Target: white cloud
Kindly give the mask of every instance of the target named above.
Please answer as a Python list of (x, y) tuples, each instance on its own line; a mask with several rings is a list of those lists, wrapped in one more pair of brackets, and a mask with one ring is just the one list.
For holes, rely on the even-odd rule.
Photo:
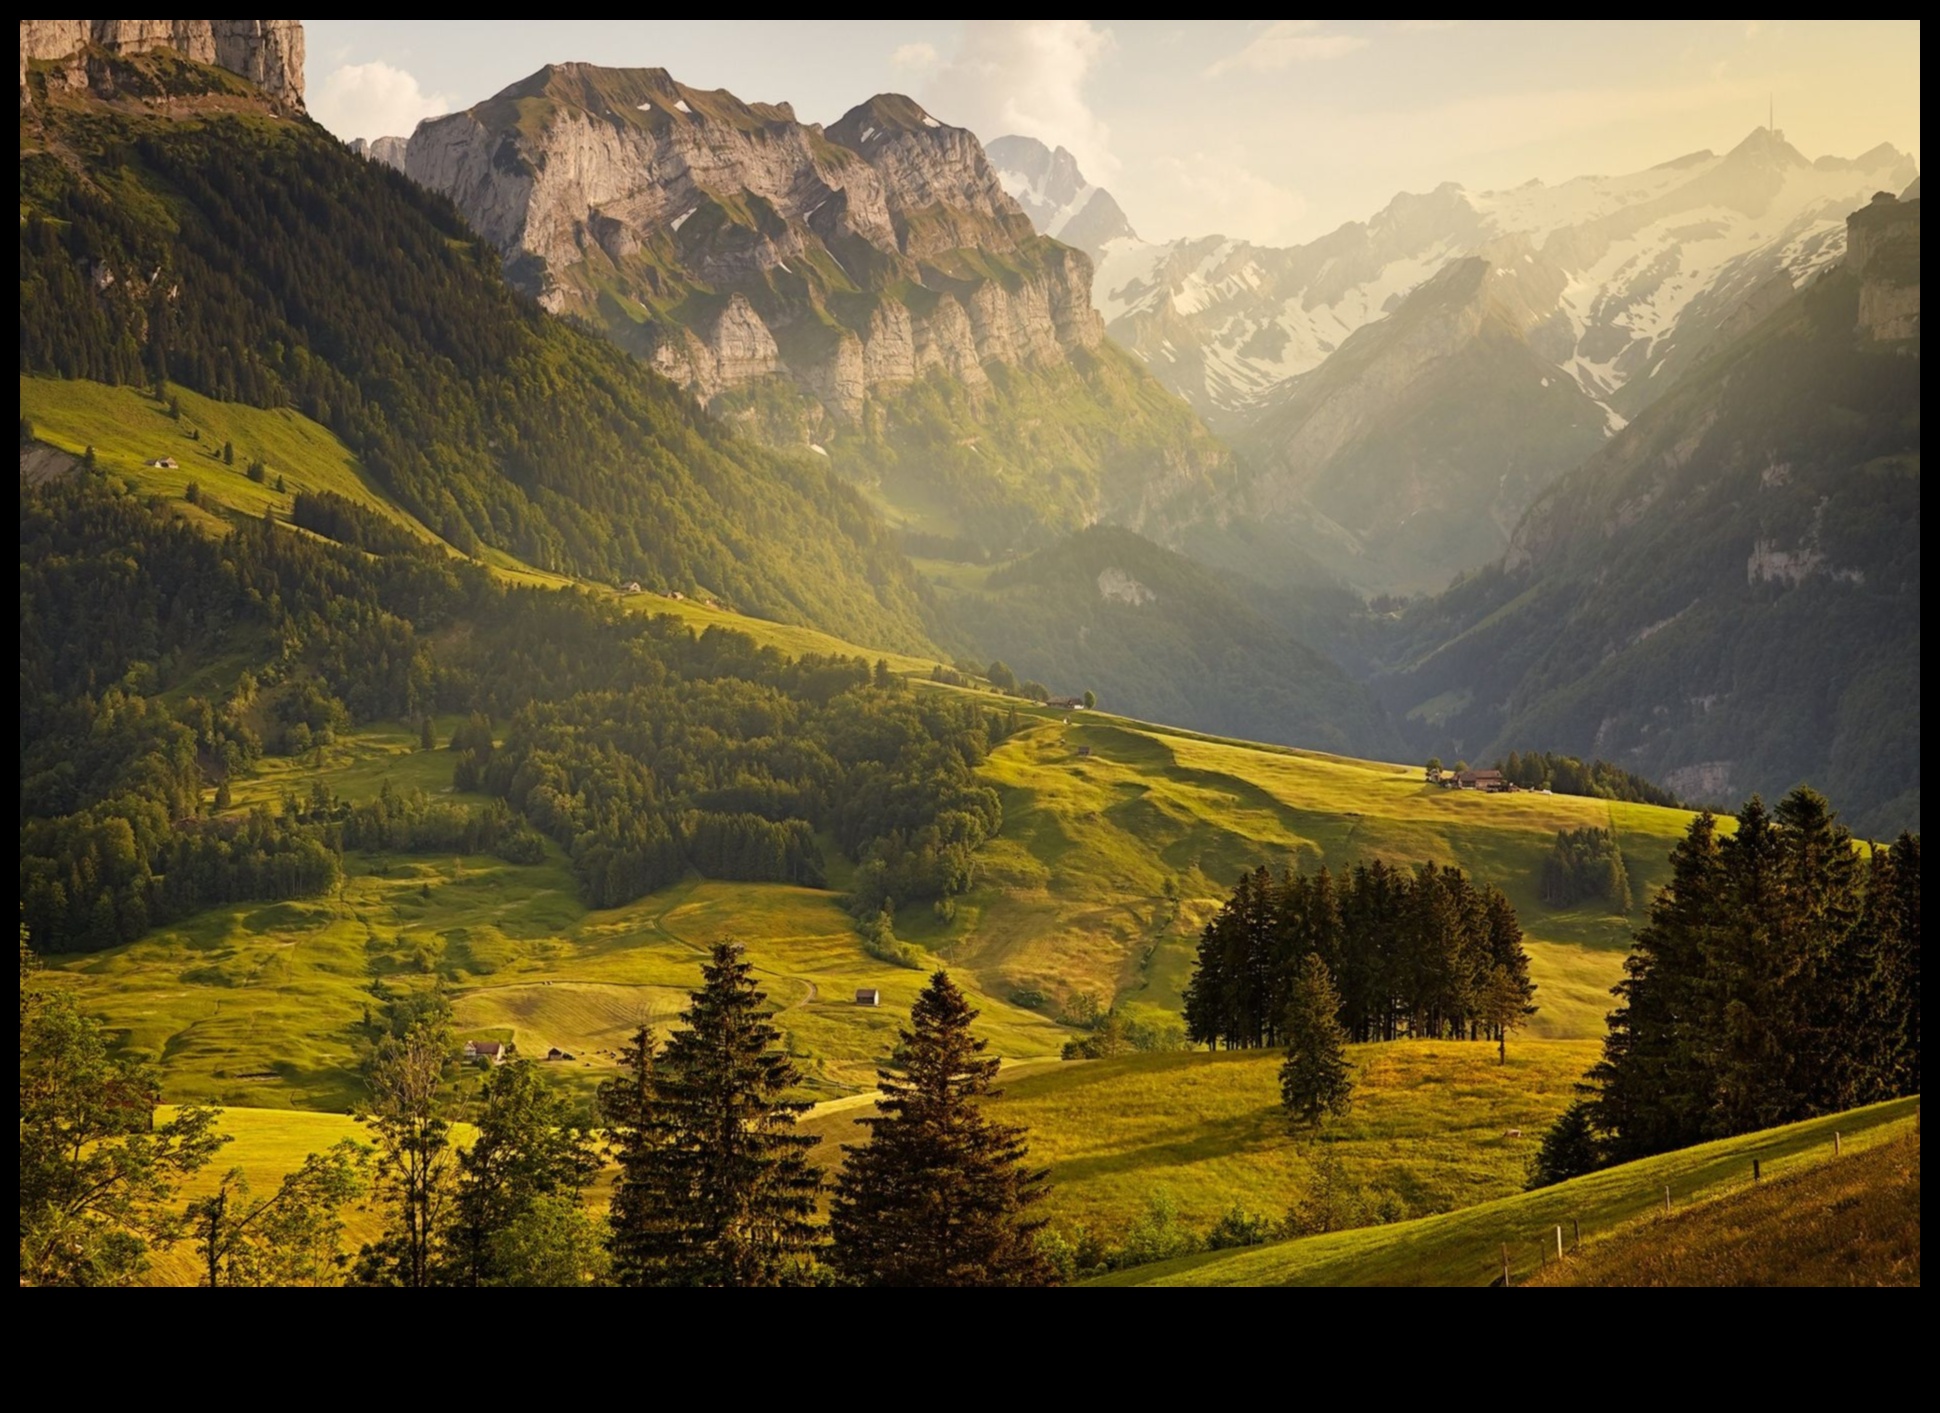
[(1310, 208), (1307, 200), (1298, 193), (1262, 177), (1225, 154), (1196, 151), (1184, 157), (1163, 157), (1153, 164), (1172, 207), (1190, 212), (1193, 233), (1220, 232), (1267, 244), (1288, 244), (1300, 239), (1301, 225)]
[(1090, 181), (1106, 180), (1119, 169), (1109, 147), (1109, 129), (1092, 109), (1083, 91), (1089, 73), (1114, 47), (1111, 32), (1082, 20), (966, 21), (956, 51), (924, 88), (924, 106), (948, 122), (970, 128), (985, 140), (1014, 133), (1070, 149)]
[(389, 136), (409, 136), (421, 119), (450, 112), (452, 104), (447, 95), (423, 93), (414, 75), (378, 60), (367, 64), (339, 66), (308, 93), (309, 112), (324, 126), (343, 140)]
[(894, 50), (890, 62), (894, 68), (909, 70), (928, 70), (938, 64), (939, 56), (934, 46), (926, 42), (905, 43)]
[(1216, 77), (1234, 70), (1271, 71), (1285, 68), (1294, 63), (1334, 59), (1365, 47), (1369, 41), (1362, 36), (1319, 33), (1321, 22), (1316, 20), (1282, 20), (1273, 22), (1242, 49), (1215, 62), (1204, 71), (1204, 77)]

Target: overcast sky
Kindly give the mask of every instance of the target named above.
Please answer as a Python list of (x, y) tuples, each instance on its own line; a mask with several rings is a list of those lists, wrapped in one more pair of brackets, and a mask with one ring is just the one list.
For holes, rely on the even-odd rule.
[(1423, 191), (1449, 179), (1477, 189), (1643, 168), (1699, 148), (1728, 149), (1765, 120), (1768, 98), (1776, 101), (1777, 126), (1808, 156), (1852, 156), (1883, 141), (1919, 155), (1921, 30), (1917, 21), (787, 21), (310, 21), (306, 23), (309, 108), (342, 137), (406, 134), (421, 117), (469, 106), (553, 60), (664, 67), (689, 86), (729, 89), (746, 100), (789, 101), (803, 120), (829, 123), (874, 92), (908, 92), (941, 118), (991, 138), (1018, 131), (1071, 149), (1089, 179), (1112, 189), (1141, 235), (1153, 240), (1218, 232), (1281, 245), (1306, 240), (1379, 209), (1399, 190)]

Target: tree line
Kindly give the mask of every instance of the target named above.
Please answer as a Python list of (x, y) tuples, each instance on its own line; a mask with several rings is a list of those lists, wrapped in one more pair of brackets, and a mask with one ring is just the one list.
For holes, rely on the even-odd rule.
[(1587, 826), (1559, 831), (1542, 866), (1539, 889), (1542, 901), (1554, 907), (1566, 907), (1593, 897), (1607, 900), (1617, 911), (1628, 914), (1633, 902), (1628, 873), (1614, 829)]
[(1600, 1060), (1587, 1076), (1586, 1091), (1549, 1132), (1536, 1165), (1535, 1182), (1555, 1181), (1601, 1166), (1920, 1091), (1920, 838), (1904, 833), (1889, 847), (1860, 851), (1820, 794), (1800, 786), (1770, 811), (1755, 796), (1738, 812), (1736, 831), (1724, 832), (1710, 813), (1699, 814), (1671, 854), (1672, 876), (1652, 902), (1647, 923), (1635, 935)]
[(1241, 877), (1231, 896), (1203, 931), (1185, 1001), (1185, 1022), (1191, 1041), (1224, 1048), (1272, 1047), (1285, 1043), (1287, 1016), (1309, 957), (1315, 957), (1338, 998), (1337, 1017), (1349, 1041), (1393, 1040), (1400, 1037), (1503, 1040), (1535, 1009), (1522, 933), (1512, 905), (1494, 886), (1473, 884), (1459, 869), (1423, 864), (1409, 871), (1377, 860), (1357, 864), (1338, 881), (1325, 867), (1312, 875), (1288, 871), (1276, 877), (1262, 866)]
[[(181, 1186), (213, 1163), (226, 1143), (219, 1109), (187, 1104), (159, 1124), (154, 1076), (110, 1053), (100, 1026), (78, 1013), (70, 993), (41, 983), (23, 930), (21, 945), (20, 1277), (23, 1285), (120, 1285), (140, 1279), (156, 1251), (189, 1243), (202, 1285), (535, 1286), (761, 1286), (834, 1283), (885, 1286), (1054, 1285), (1061, 1273), (1032, 1209), (1048, 1194), (1045, 1172), (1029, 1166), (1025, 1132), (984, 1115), (998, 1063), (969, 1029), (977, 1014), (945, 972), (933, 974), (900, 1034), (864, 1144), (844, 1145), (845, 1162), (832, 1184), (808, 1158), (819, 1139), (797, 1131), (799, 1077), (741, 948), (729, 940), (714, 946), (688, 1008), (663, 1044), (644, 1026), (631, 1040), (620, 1074), (600, 1087), (597, 1124), (585, 1124), (527, 1060), (494, 1067), (462, 1108), (450, 1096), (455, 1043), (435, 995), (399, 998), (367, 1064), (366, 1142), (347, 1140), (307, 1158), (270, 1193), (253, 1193), (240, 1168), (228, 1170), (209, 1193), (181, 1205)], [(380, 1214), (382, 1233), (353, 1254), (344, 1249), (344, 1211), (358, 1201)], [(619, 1169), (609, 1213), (589, 1212), (586, 1192), (605, 1161)], [(453, 1124), (463, 1114), (475, 1133), (461, 1146)], [(827, 1223), (814, 1220), (826, 1195)]]

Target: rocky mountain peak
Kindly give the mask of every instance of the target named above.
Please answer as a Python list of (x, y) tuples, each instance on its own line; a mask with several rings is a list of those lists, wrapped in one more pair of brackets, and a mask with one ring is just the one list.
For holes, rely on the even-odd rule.
[(1115, 241), (1137, 242), (1136, 232), (1115, 199), (1105, 189), (1090, 185), (1073, 155), (1061, 146), (1054, 150), (1036, 138), (1014, 135), (996, 138), (985, 148), (1006, 191), (1018, 202), (1038, 231), (1085, 251), (1096, 263), (1103, 259), (1106, 246)]
[(1040, 237), (1002, 186), (973, 133), (937, 119), (905, 95), (877, 94), (825, 130), (798, 122), (792, 108), (684, 86), (663, 69), (618, 69), (575, 62), (548, 66), (473, 108), (421, 124), (407, 147), (406, 168), (416, 180), (451, 197), (505, 257), (509, 276), (551, 309), (584, 314), (703, 398), (784, 374), (840, 418), (855, 418), (870, 391), (940, 367), (971, 384), (984, 383), (983, 363), (1060, 358), (1066, 349), (1096, 345), (1103, 328), (1090, 307), (1088, 262)]
[(126, 57), (167, 49), (195, 62), (223, 68), (254, 82), (279, 102), (301, 110), (304, 96), (304, 35), (301, 20), (197, 20), (20, 20), (20, 106), (27, 107), (29, 63), (57, 63), (61, 82), (76, 87), (99, 87), (102, 75), (89, 65), (89, 54)]

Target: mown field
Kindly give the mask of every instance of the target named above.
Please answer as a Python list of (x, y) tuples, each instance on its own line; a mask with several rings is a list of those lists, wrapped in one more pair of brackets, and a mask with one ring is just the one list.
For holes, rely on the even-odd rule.
[(1543, 1286), (1918, 1286), (1920, 1282), (1920, 1134), (1901, 1125), (1895, 1135), (1868, 1149), (1804, 1167), (1585, 1245), (1539, 1271), (1527, 1284)]
[(1768, 1179), (1831, 1160), (1833, 1132), (1840, 1131), (1847, 1153), (1857, 1153), (1917, 1129), (1919, 1100), (1914, 1097), (1719, 1141), (1626, 1164), (1549, 1187), (1422, 1219), (1321, 1235), (1236, 1251), (1215, 1252), (1113, 1273), (1097, 1283), (1115, 1285), (1490, 1285), (1501, 1277), (1506, 1246), (1512, 1282), (1520, 1284), (1553, 1257), (1556, 1226), (1564, 1227), (1566, 1244), (1579, 1229), (1585, 1241), (1659, 1222), (1668, 1186), (1673, 1209), (1751, 1185), (1751, 1160), (1760, 1159)]

